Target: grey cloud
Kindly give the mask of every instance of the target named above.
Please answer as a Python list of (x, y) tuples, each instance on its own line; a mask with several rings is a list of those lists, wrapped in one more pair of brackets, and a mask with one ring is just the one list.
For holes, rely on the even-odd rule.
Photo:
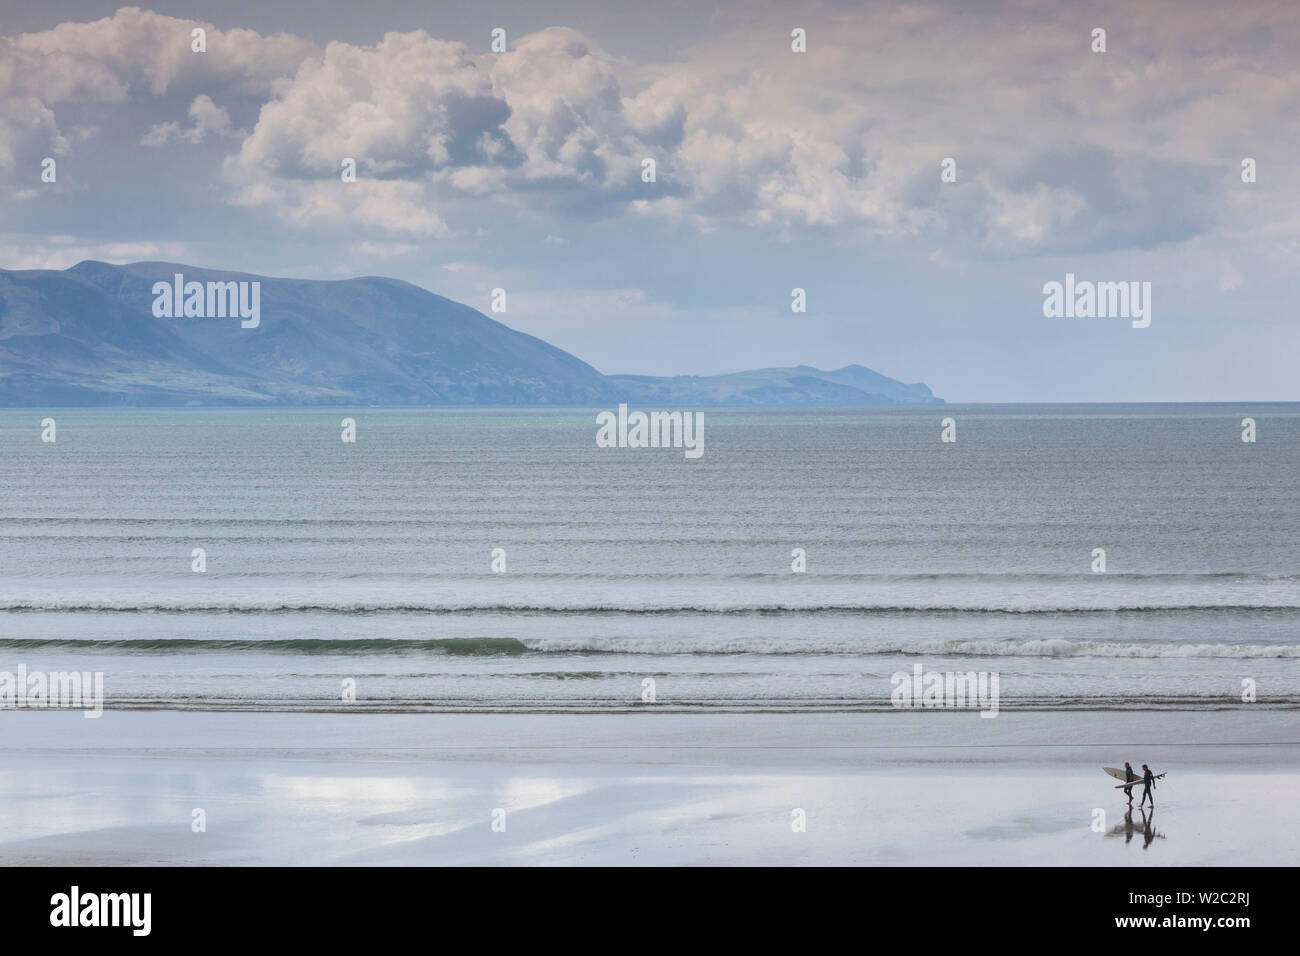
[[(1173, 244), (1213, 230), (1248, 225), (1226, 191), (1235, 158), (1223, 154), (1274, 147), (1275, 177), (1300, 175), (1279, 131), (1297, 102), (1297, 66), (1281, 53), (1300, 31), (1298, 20), (1265, 6), (1174, 17), (1178, 4), (1109, 4), (1089, 12), (1111, 25), (1111, 54), (1090, 54), (1083, 20), (1068, 6), (966, 8), (949, 4), (800, 9), (811, 42), (807, 55), (788, 52), (789, 14), (779, 5), (756, 7), (745, 18), (722, 16), (719, 28), (673, 62), (632, 65), (604, 53), (596, 39), (559, 26), (515, 38), (508, 53), (494, 55), (418, 31), (389, 33), (373, 45), (333, 42), (322, 50), (302, 38), (209, 28), (209, 54), (192, 55), (186, 41), (193, 22), (126, 7), (110, 19), (6, 39), (0, 77), (0, 166), (38, 149), (64, 154), (74, 147), (56, 119), (67, 103), (122, 103), (150, 97), (177, 109), (208, 95), (234, 119), (165, 117), (143, 133), (146, 144), (210, 141), (239, 124), (252, 129), (223, 166), (232, 204), (265, 207), (302, 228), (366, 228), (400, 237), (453, 235), (445, 214), (459, 200), (490, 200), (519, 207), (531, 215), (583, 220), (653, 215), (707, 229), (733, 225), (781, 231), (850, 230), (885, 238), (932, 237), (951, 257), (998, 258)], [(1269, 216), (1268, 231), (1284, 230), (1295, 212), (1251, 206), (1250, 217)], [(343, 187), (337, 175), (343, 158), (354, 158), (366, 182)], [(946, 155), (958, 159), (959, 183), (941, 187), (937, 164)], [(657, 183), (641, 183), (641, 161), (657, 162)]]
[[(65, 23), (46, 31), (0, 39), (0, 168), (11, 168), (18, 162), (42, 154), (67, 155), (71, 148), (57, 117), (65, 111), (84, 112), (89, 105), (123, 104), (134, 97), (159, 98), (176, 86), (190, 84), (201, 88), (186, 99), (229, 85), (244, 94), (268, 96), (276, 81), (291, 74), (316, 45), (300, 38), (288, 36), (265, 37), (246, 29), (222, 31), (210, 24), (174, 18), (133, 7), (123, 7), (113, 17), (85, 23)], [(197, 26), (207, 30), (207, 54), (191, 51), (191, 31)]]

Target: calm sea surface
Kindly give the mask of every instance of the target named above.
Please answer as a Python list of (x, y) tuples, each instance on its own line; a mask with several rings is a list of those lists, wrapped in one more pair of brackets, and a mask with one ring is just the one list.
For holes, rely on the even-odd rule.
[[(0, 670), (102, 670), (108, 706), (216, 709), (638, 710), (649, 678), (660, 709), (888, 710), (896, 671), (998, 671), (1002, 708), (1300, 707), (1300, 405), (1249, 406), (954, 406), (895, 409), (704, 409), (704, 456), (689, 461), (680, 449), (598, 449), (594, 410), (336, 410), (0, 411)], [(940, 442), (940, 419), (956, 418), (957, 443)], [(57, 419), (57, 443), (42, 443), (40, 420)], [(356, 444), (339, 440), (344, 416), (357, 420)], [(1242, 418), (1258, 421), (1258, 442), (1241, 442)], [(792, 550), (805, 549), (807, 572), (791, 573)], [(1240, 703), (1244, 679), (1255, 681), (1258, 703)], [(1093, 549), (1105, 549), (1106, 573), (1092, 573)], [(492, 573), (493, 549), (504, 549), (506, 572)], [(206, 572), (192, 571), (193, 549), (205, 549)], [(345, 680), (355, 681), (356, 703), (341, 700)]]

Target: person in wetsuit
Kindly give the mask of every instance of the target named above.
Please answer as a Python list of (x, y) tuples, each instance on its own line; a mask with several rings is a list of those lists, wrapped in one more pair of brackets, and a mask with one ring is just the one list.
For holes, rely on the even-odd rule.
[[(1126, 782), (1137, 782), (1138, 778), (1136, 774), (1133, 770), (1129, 762), (1125, 762), (1125, 766)], [(1125, 795), (1128, 799), (1128, 803), (1131, 808), (1132, 804), (1132, 787), (1126, 787), (1124, 790)]]
[(1139, 808), (1149, 798), (1151, 802), (1151, 807), (1154, 808), (1154, 797), (1151, 795), (1155, 788), (1155, 781), (1154, 774), (1146, 764), (1142, 765), (1144, 773), (1143, 777), (1144, 789), (1141, 800), (1139, 802)]

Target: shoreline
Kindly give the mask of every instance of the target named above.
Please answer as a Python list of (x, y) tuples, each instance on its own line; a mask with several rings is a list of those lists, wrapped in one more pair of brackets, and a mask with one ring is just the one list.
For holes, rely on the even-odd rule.
[[(897, 714), (892, 718), (821, 714), (595, 715), (372, 715), (360, 722), (339, 714), (109, 712), (94, 722), (68, 712), (5, 714), (0, 749), (0, 799), (9, 809), (0, 837), (0, 862), (9, 865), (920, 865), (1294, 865), (1299, 863), (1300, 738), (1291, 715), (1282, 712), (1141, 714), (1003, 714), (991, 721), (969, 714)], [(1125, 817), (1125, 800), (1099, 768), (1129, 759), (1170, 773), (1157, 789), (1156, 812)], [(194, 810), (203, 810), (206, 830), (191, 830)], [(805, 814), (806, 831), (792, 829), (795, 811)], [(493, 830), (494, 814), (503, 811), (504, 832)]]

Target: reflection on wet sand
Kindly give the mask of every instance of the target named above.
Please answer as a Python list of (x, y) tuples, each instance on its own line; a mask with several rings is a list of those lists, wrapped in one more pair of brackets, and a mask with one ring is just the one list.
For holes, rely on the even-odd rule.
[(1125, 844), (1131, 843), (1135, 834), (1143, 834), (1143, 850), (1148, 849), (1155, 838), (1166, 839), (1166, 834), (1156, 830), (1154, 824), (1154, 807), (1149, 814), (1145, 811), (1139, 809), (1140, 819), (1135, 821), (1133, 808), (1126, 811), (1124, 818), (1124, 822), (1113, 827), (1106, 833), (1106, 837), (1113, 837), (1124, 836)]

